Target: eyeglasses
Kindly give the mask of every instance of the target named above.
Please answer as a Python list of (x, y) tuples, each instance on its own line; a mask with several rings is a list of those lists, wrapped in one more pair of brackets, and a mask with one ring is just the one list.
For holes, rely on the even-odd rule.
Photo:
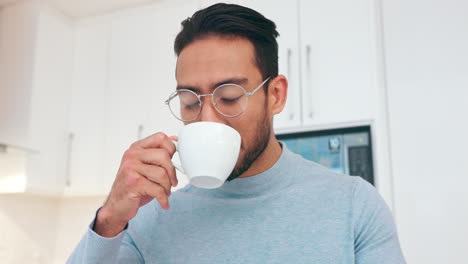
[(195, 120), (200, 114), (202, 107), (202, 103), (201, 98), (207, 96), (212, 96), (212, 105), (220, 114), (226, 117), (236, 117), (242, 114), (246, 110), (248, 103), (248, 98), (260, 89), (270, 78), (269, 76), (258, 86), (251, 92), (247, 92), (242, 86), (235, 84), (222, 84), (214, 89), (213, 93), (199, 95), (192, 91), (187, 89), (180, 89), (173, 92), (165, 102), (169, 107), (172, 114), (178, 119), (185, 122)]

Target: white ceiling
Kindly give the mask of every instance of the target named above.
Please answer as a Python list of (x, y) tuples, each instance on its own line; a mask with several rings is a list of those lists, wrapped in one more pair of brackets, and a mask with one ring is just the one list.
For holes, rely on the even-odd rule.
[[(132, 7), (145, 4), (152, 2), (159, 1), (157, 0), (45, 0), (51, 3), (55, 7), (59, 9), (67, 15), (75, 18), (79, 18), (89, 16), (101, 14), (112, 11), (125, 8)], [(0, 7), (16, 1), (27, 1), (25, 0), (0, 0)]]
[(156, 1), (154, 0), (47, 0), (50, 2), (56, 7), (61, 10), (68, 15), (77, 18), (94, 15), (100, 14), (116, 10), (140, 5)]

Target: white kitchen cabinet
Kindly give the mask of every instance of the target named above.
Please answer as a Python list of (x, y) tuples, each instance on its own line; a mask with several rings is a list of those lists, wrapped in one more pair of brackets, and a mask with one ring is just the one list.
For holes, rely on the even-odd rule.
[(382, 68), (379, 64), (379, 16), (374, 0), (360, 0), (352, 2), (342, 0), (322, 1), (317, 0), (309, 1), (300, 0), (287, 2), (278, 0), (271, 1), (261, 0), (244, 0), (239, 2), (256, 10), (275, 22), (280, 35), (278, 39), (279, 49), (279, 73), (287, 76), (289, 84), (287, 102), (282, 113), (274, 117), (274, 127), (277, 134), (351, 127), (356, 126), (371, 126), (374, 161), (375, 185), (390, 206), (392, 206), (391, 178), (389, 172), (385, 101), (385, 97), (378, 71)]
[(377, 89), (376, 72), (378, 68), (375, 48), (376, 36), (373, 30), (374, 18), (372, 0), (345, 1), (347, 0), (311, 1), (299, 0), (300, 33), (301, 71), (303, 126), (309, 126), (320, 125), (330, 123), (342, 123), (375, 118), (376, 113)]
[(151, 15), (152, 19), (151, 29), (154, 33), (153, 38), (154, 45), (151, 46), (151, 68), (149, 73), (152, 77), (147, 93), (149, 94), (148, 111), (144, 112), (144, 125), (143, 136), (147, 136), (154, 133), (161, 131), (169, 135), (176, 135), (183, 124), (173, 117), (168, 107), (165, 103), (169, 96), (176, 88), (175, 70), (177, 58), (174, 52), (174, 42), (177, 35), (181, 29), (181, 22), (185, 19), (193, 15), (199, 8), (199, 3), (196, 1), (177, 0), (179, 1), (165, 1), (154, 5)]
[(376, 107), (375, 102), (377, 97), (375, 45), (376, 37), (372, 29), (372, 25), (374, 16), (371, 1), (367, 0), (352, 2), (342, 0), (326, 1), (293, 1), (289, 2), (279, 1), (246, 0), (241, 3), (254, 8), (276, 23), (280, 34), (278, 39), (279, 47), (279, 73), (287, 76), (289, 83), (288, 100), (283, 112), (275, 117), (275, 128), (276, 132), (292, 131), (306, 127), (313, 127), (375, 119)]
[(152, 83), (151, 50), (156, 47), (152, 37), (155, 32), (150, 31), (151, 17), (140, 14), (136, 16), (125, 16), (112, 19), (109, 48), (109, 60), (108, 89), (106, 95), (105, 143), (104, 172), (105, 185), (110, 186), (118, 170), (121, 158), (126, 149), (134, 142), (141, 138), (141, 127), (145, 116), (148, 111), (150, 97), (148, 93), (149, 87)]
[(30, 127), (32, 147), (40, 152), (36, 155), (32, 155), (29, 161), (27, 174), (31, 176), (28, 180), (29, 190), (40, 192), (61, 192), (64, 186), (66, 171), (66, 162), (68, 155), (68, 130), (69, 110), (73, 55), (73, 24), (71, 20), (55, 10), (46, 6), (42, 6), (38, 24), (32, 96), (31, 126)]
[(175, 77), (175, 65), (176, 57), (173, 50), (174, 38), (180, 30), (180, 22), (195, 12), (197, 8), (197, 2), (180, 4), (178, 2), (163, 2), (141, 8), (134, 9), (117, 14), (111, 18), (111, 34), (109, 48), (109, 62), (108, 89), (106, 95), (105, 149), (104, 170), (105, 179), (104, 185), (110, 187), (118, 170), (123, 153), (129, 148), (132, 143), (151, 134), (161, 131), (174, 136), (182, 124), (171, 116), (170, 112), (164, 102), (176, 86)]
[[(16, 145), (27, 149), (25, 173), (14, 176), (22, 179), (13, 181), (19, 185), (11, 185), (11, 192), (25, 192), (55, 194), (60, 194), (63, 189), (66, 173), (68, 118), (70, 94), (73, 42), (73, 25), (70, 20), (45, 4), (33, 1), (16, 3), (2, 9), (1, 16), (6, 26), (2, 30), (8, 28), (12, 34), (5, 36), (7, 40), (14, 41), (2, 47), (7, 53), (11, 52), (8, 58), (17, 58), (22, 61), (9, 60), (13, 65), (17, 66), (24, 62), (23, 67), (8, 68), (8, 64), (3, 65), (5, 72), (14, 74), (7, 76), (6, 83), (0, 85), (11, 97), (12, 101), (18, 100), (19, 104), (6, 112), (13, 117), (18, 114), (20, 118), (15, 122), (5, 122), (10, 131), (20, 128), (19, 137), (11, 142), (5, 142), (9, 145)], [(16, 47), (16, 41), (31, 41), (31, 46), (21, 42)], [(22, 52), (29, 55), (32, 59), (23, 57)], [(18, 40), (15, 28), (21, 33)], [(14, 90), (19, 87), (19, 94)]]
[(317, 0), (309, 1), (300, 0), (287, 2), (278, 0), (271, 1), (261, 0), (244, 0), (239, 2), (256, 10), (275, 22), (280, 35), (278, 39), (279, 49), (279, 73), (285, 75), (289, 80), (288, 98), (283, 112), (275, 117), (274, 126), (277, 133), (289, 132), (308, 128), (341, 126), (346, 123), (354, 123), (375, 118), (377, 114), (376, 101), (378, 97), (376, 73), (376, 36), (373, 30), (374, 16), (374, 9), (371, 0), (360, 0), (353, 2), (343, 0), (321, 1)]
[(103, 161), (104, 155), (105, 124), (108, 57), (108, 51), (110, 31), (108, 20), (100, 18), (92, 18), (77, 22), (75, 28), (74, 70), (71, 96), (69, 133), (71, 137), (69, 166), (64, 194), (68, 196), (85, 195), (95, 195), (104, 194), (104, 185), (103, 181), (104, 169)]
[[(147, 136), (160, 131), (165, 133), (170, 136), (177, 135), (183, 123), (173, 117), (168, 107), (165, 102), (176, 87), (175, 71), (177, 58), (174, 52), (174, 42), (177, 35), (181, 29), (181, 22), (185, 19), (193, 15), (199, 8), (197, 1), (178, 0), (180, 1), (168, 1), (159, 3), (155, 8), (153, 15), (154, 19), (153, 29), (155, 32), (155, 41), (158, 47), (153, 49), (152, 68), (153, 82), (149, 90), (150, 99), (149, 110), (144, 121), (144, 125), (143, 136)], [(178, 186), (174, 190), (184, 187), (188, 182), (187, 177), (177, 170), (177, 175), (179, 182)], [(177, 153), (173, 159), (177, 160)]]
[[(172, 1), (157, 3), (141, 7), (129, 9), (106, 15), (81, 20), (77, 22), (74, 72), (70, 121), (70, 132), (73, 136), (71, 148), (69, 184), (65, 189), (65, 195), (104, 195), (108, 193), (117, 173), (123, 153), (132, 143), (151, 134), (161, 131), (171, 135), (176, 135), (182, 123), (173, 118), (164, 102), (176, 86), (175, 75), (176, 57), (173, 50), (174, 39), (180, 29), (180, 22), (198, 9), (198, 2)], [(184, 185), (185, 177), (179, 176), (179, 187)]]
[(31, 149), (29, 138), (29, 127), (31, 108), (30, 100), (32, 87), (33, 63), (38, 14), (38, 6), (30, 2), (24, 2), (4, 7), (0, 9), (0, 143)]

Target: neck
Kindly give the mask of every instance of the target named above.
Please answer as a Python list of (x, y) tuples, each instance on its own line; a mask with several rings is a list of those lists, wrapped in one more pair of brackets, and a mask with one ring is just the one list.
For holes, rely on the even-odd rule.
[(249, 169), (242, 174), (239, 178), (250, 177), (261, 173), (271, 168), (278, 160), (282, 153), (282, 149), (280, 144), (272, 132), (269, 139), (267, 146), (259, 157), (252, 164)]

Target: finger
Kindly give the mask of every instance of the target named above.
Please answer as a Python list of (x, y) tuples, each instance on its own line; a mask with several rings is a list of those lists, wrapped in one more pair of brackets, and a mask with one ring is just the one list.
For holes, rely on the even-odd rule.
[(167, 150), (171, 155), (171, 156), (175, 153), (176, 149), (175, 144), (171, 141), (167, 135), (161, 132), (158, 132), (134, 143), (132, 146), (133, 146), (146, 149), (153, 148), (163, 148)]
[(170, 136), (169, 139), (176, 141), (178, 141), (178, 136), (172, 135), (174, 136)]
[(139, 165), (135, 167), (135, 170), (141, 175), (145, 177), (151, 181), (156, 183), (162, 186), (165, 190), (167, 195), (169, 196), (171, 192), (171, 182), (169, 177), (165, 169), (161, 167), (153, 165), (143, 164), (145, 163), (140, 163)]
[(162, 149), (163, 148), (166, 149), (170, 155), (170, 157), (172, 157), (176, 151), (176, 146), (174, 142), (168, 137), (167, 136), (163, 138), (163, 140), (160, 145)]
[(136, 151), (139, 159), (142, 163), (155, 165), (163, 167), (166, 171), (172, 186), (177, 186), (178, 182), (176, 175), (175, 169), (172, 163), (171, 158), (167, 151), (164, 149), (141, 149)]
[(168, 199), (168, 195), (166, 193), (165, 189), (160, 185), (154, 182), (153, 182), (142, 176), (139, 182), (137, 187), (139, 192), (142, 197), (145, 196), (150, 196), (156, 198), (163, 209), (167, 210), (170, 208)]

